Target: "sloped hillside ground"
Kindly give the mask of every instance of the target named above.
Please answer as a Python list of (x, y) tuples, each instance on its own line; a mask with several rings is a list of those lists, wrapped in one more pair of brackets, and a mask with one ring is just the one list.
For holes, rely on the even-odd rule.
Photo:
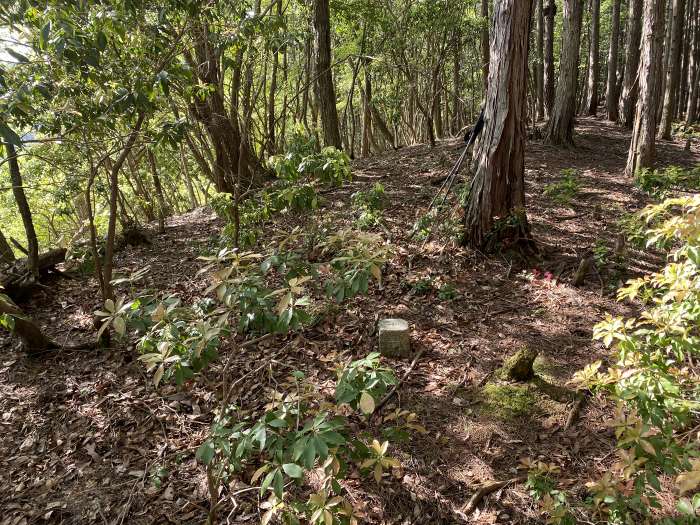
[[(577, 369), (609, 354), (591, 338), (593, 326), (607, 312), (623, 315), (631, 311), (613, 299), (618, 282), (657, 266), (661, 260), (626, 247), (624, 257), (613, 257), (620, 217), (645, 205), (645, 197), (622, 175), (630, 136), (602, 120), (580, 119), (575, 150), (558, 150), (534, 141), (527, 146), (527, 178), (528, 217), (543, 256), (538, 260), (492, 258), (457, 246), (453, 239), (437, 234), (426, 241), (409, 237), (410, 228), (426, 209), (440, 182), (460, 153), (459, 141), (443, 141), (435, 149), (417, 145), (355, 161), (353, 183), (325, 194), (326, 205), (315, 214), (338, 230), (351, 227), (357, 213), (350, 203), (351, 194), (381, 181), (387, 193), (383, 227), (376, 229), (395, 249), (384, 270), (384, 285), (346, 303), (317, 326), (292, 337), (274, 337), (237, 353), (224, 344), (221, 358), (197, 381), (179, 390), (172, 386), (155, 387), (130, 345), (105, 351), (51, 353), (32, 361), (19, 352), (5, 334), (0, 335), (0, 505), (0, 524), (63, 523), (145, 524), (150, 523), (203, 523), (208, 509), (206, 479), (193, 454), (206, 435), (222, 382), (240, 380), (238, 403), (263, 405), (265, 392), (296, 368), (322, 384), (334, 378), (336, 367), (376, 349), (375, 320), (396, 315), (410, 321), (413, 349), (424, 353), (386, 410), (398, 406), (416, 413), (428, 432), (391, 446), (403, 465), (379, 484), (351, 479), (345, 488), (367, 523), (544, 523), (522, 483), (514, 483), (486, 497), (472, 514), (463, 514), (464, 506), (481, 482), (517, 478), (520, 458), (530, 457), (558, 464), (562, 483), (581, 495), (585, 481), (598, 477), (614, 462), (612, 431), (606, 424), (612, 409), (602, 398), (592, 398), (572, 427), (563, 429), (572, 404), (555, 400), (535, 387), (499, 382), (493, 374), (507, 356), (528, 345), (540, 352), (536, 370), (550, 382), (563, 386)], [(166, 234), (154, 237), (153, 245), (127, 249), (118, 255), (118, 272), (127, 275), (148, 265), (151, 271), (137, 285), (178, 294), (185, 302), (201, 297), (208, 283), (198, 256), (209, 252), (221, 225), (209, 209), (200, 209), (168, 221)], [(92, 338), (91, 313), (99, 306), (96, 282), (87, 276), (58, 280), (24, 306), (56, 339), (71, 341)], [(222, 523), (257, 523), (257, 493), (241, 482), (228, 488), (231, 496), (219, 513)], [(560, 204), (543, 194), (546, 185), (562, 180), (561, 169), (575, 169), (581, 186), (572, 202)], [(660, 165), (700, 163), (698, 148), (686, 153), (681, 143), (660, 143)], [(598, 272), (590, 272), (583, 287), (574, 288), (570, 281), (580, 258), (593, 249), (599, 259)], [(266, 227), (271, 236), (316, 219), (282, 215)], [(387, 360), (400, 376), (409, 367), (410, 360)], [(284, 347), (286, 352), (263, 368), (259, 366)]]

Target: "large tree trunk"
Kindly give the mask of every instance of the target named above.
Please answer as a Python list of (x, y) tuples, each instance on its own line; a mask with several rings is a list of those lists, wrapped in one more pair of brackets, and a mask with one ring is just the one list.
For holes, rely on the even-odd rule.
[(664, 0), (646, 0), (644, 7), (641, 60), (639, 71), (639, 96), (625, 174), (631, 177), (641, 168), (653, 167), (655, 156), (656, 108), (659, 96), (658, 73), (662, 66), (661, 48), (664, 36)]
[(15, 259), (14, 253), (1, 230), (0, 231), (0, 263), (5, 264), (9, 264), (14, 263)]
[(685, 9), (685, 0), (673, 0), (671, 22), (672, 26), (671, 31), (671, 46), (669, 52), (666, 74), (665, 89), (661, 121), (659, 128), (659, 136), (664, 139), (671, 140), (671, 130), (678, 90), (680, 82), (682, 41)]
[(618, 109), (617, 75), (618, 55), (618, 48), (620, 21), (620, 0), (613, 0), (612, 4), (611, 25), (611, 33), (608, 57), (606, 98), (607, 116), (608, 120), (616, 122), (619, 116)]
[(342, 150), (342, 143), (340, 135), (335, 93), (331, 65), (330, 13), (328, 0), (313, 0), (314, 53), (317, 96), (320, 107), (322, 125), (325, 145), (334, 147)]
[(481, 32), (482, 73), (483, 91), (486, 93), (488, 86), (489, 69), (490, 59), (490, 44), (489, 31), (490, 27), (489, 10), (489, 0), (482, 0), (481, 5), (481, 13), (483, 26)]
[[(238, 120), (238, 107), (233, 99), (231, 103), (231, 115), (226, 111), (221, 74), (221, 51), (216, 45), (208, 25), (193, 26), (194, 48), (195, 56), (187, 49), (184, 54), (189, 66), (197, 73), (199, 81), (208, 88), (205, 97), (196, 96), (192, 98), (191, 111), (195, 118), (202, 123), (212, 142), (215, 158), (213, 163), (215, 185), (218, 192), (233, 193), (236, 181), (240, 179), (241, 184), (248, 187), (260, 184), (267, 174), (260, 161), (251, 148), (248, 136), (241, 133)], [(232, 84), (233, 98), (237, 97), (242, 59), (236, 61)], [(245, 176), (238, 173), (240, 161), (239, 157), (241, 150), (245, 155)]]
[(555, 80), (554, 57), (554, 35), (556, 8), (555, 0), (547, 0), (547, 4), (543, 11), (544, 19), (544, 98), (545, 110), (547, 118), (551, 118), (553, 112), (555, 95)]
[(536, 51), (535, 76), (536, 98), (536, 119), (539, 121), (544, 119), (544, 30), (543, 0), (537, 0), (536, 29)]
[(38, 266), (39, 246), (32, 215), (26, 196), (15, 147), (12, 143), (6, 141), (5, 146), (8, 157), (10, 178), (14, 197), (22, 220), (27, 240), (27, 270), (36, 277), (38, 277)]
[(488, 88), (485, 105), (485, 125), (474, 155), (477, 166), (471, 189), (465, 217), (465, 241), (468, 245), (489, 251), (500, 244), (513, 245), (523, 242), (530, 244), (530, 234), (525, 212), (524, 173), (524, 159), (528, 62), (529, 30), (532, 0), (495, 0)]
[(626, 34), (626, 41), (625, 54), (626, 58), (623, 79), (623, 84), (619, 104), (619, 123), (626, 128), (632, 128), (634, 120), (636, 102), (637, 102), (639, 82), (638, 71), (640, 55), (640, 46), (642, 26), (643, 8), (643, 0), (629, 0), (629, 5)]
[(692, 48), (690, 54), (690, 61), (688, 71), (688, 96), (686, 112), (686, 123), (691, 124), (695, 122), (697, 118), (698, 97), (700, 90), (699, 84), (700, 82), (700, 8), (694, 14), (694, 27)]
[(576, 107), (576, 93), (578, 76), (579, 56), (582, 16), (582, 0), (564, 0), (563, 20), (564, 20), (559, 80), (557, 85), (554, 109), (548, 124), (545, 139), (547, 143), (558, 145), (573, 145), (573, 132)]
[(591, 21), (589, 48), (589, 55), (588, 59), (589, 65), (586, 87), (586, 102), (585, 113), (589, 115), (596, 115), (599, 101), (598, 88), (599, 76), (600, 16), (600, 0), (590, 0), (591, 14)]

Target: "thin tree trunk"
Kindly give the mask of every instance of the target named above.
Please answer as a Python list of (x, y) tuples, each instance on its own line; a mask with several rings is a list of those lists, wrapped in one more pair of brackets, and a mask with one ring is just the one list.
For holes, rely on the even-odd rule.
[(695, 13), (695, 18), (693, 36), (693, 42), (690, 57), (690, 61), (688, 73), (688, 96), (686, 112), (686, 123), (691, 124), (695, 122), (697, 118), (698, 95), (700, 91), (699, 82), (700, 84), (700, 8)]
[(113, 261), (116, 232), (117, 209), (118, 195), (118, 178), (119, 172), (134, 144), (138, 136), (145, 117), (144, 113), (139, 113), (137, 120), (129, 135), (122, 151), (117, 159), (111, 167), (109, 182), (110, 191), (108, 228), (105, 246), (105, 251), (103, 273), (103, 279), (105, 291), (105, 299), (115, 299), (114, 292), (111, 282), (113, 270)]
[(6, 141), (5, 146), (8, 158), (10, 178), (12, 186), (12, 190), (23, 224), (27, 241), (27, 270), (37, 278), (39, 273), (38, 266), (39, 247), (31, 210), (27, 201), (17, 155), (14, 145)]
[(607, 79), (606, 98), (607, 114), (608, 120), (616, 122), (619, 116), (618, 109), (617, 75), (618, 55), (619, 30), (620, 26), (620, 0), (612, 0), (611, 27), (611, 34), (608, 58)]
[(555, 0), (547, 0), (547, 4), (543, 11), (544, 19), (544, 101), (546, 116), (549, 119), (552, 115), (554, 107), (555, 91), (554, 49), (554, 32), (556, 9), (556, 5)]
[(671, 56), (670, 52), (673, 34), (672, 31), (673, 26), (672, 22), (673, 4), (673, 0), (668, 0), (665, 19), (665, 38), (664, 43), (661, 49), (662, 65), (658, 70), (659, 80), (657, 80), (657, 89), (659, 94), (657, 104), (657, 126), (661, 120), (666, 88), (666, 73), (670, 65), (669, 60)]
[(545, 105), (544, 100), (544, 25), (543, 0), (537, 0), (536, 31), (536, 51), (537, 49), (535, 68), (536, 104), (536, 119), (539, 121), (544, 119), (544, 109)]
[(460, 130), (462, 119), (461, 86), (461, 62), (462, 38), (460, 32), (456, 31), (453, 38), (453, 85), (452, 120), (451, 130), (453, 134), (457, 134)]
[(671, 131), (678, 90), (680, 83), (681, 61), (682, 42), (685, 10), (685, 0), (673, 0), (672, 6), (671, 29), (672, 34), (667, 66), (663, 107), (659, 133), (660, 138), (667, 140), (671, 140)]
[(588, 57), (589, 66), (587, 82), (587, 92), (585, 112), (589, 115), (596, 115), (599, 101), (598, 89), (599, 79), (599, 52), (600, 40), (599, 36), (600, 30), (600, 0), (591, 0), (591, 25), (589, 43), (589, 59)]
[(481, 0), (481, 14), (483, 27), (481, 31), (482, 77), (484, 95), (486, 93), (488, 86), (489, 67), (490, 59), (490, 45), (489, 32), (490, 28), (489, 9), (489, 0)]
[(488, 250), (500, 245), (531, 244), (529, 228), (525, 214), (524, 165), (528, 63), (529, 29), (531, 17), (532, 0), (495, 0), (494, 5), (493, 31), (491, 45), (490, 80), (485, 103), (485, 126), (474, 154), (476, 167), (465, 218), (465, 242), (471, 246)]
[(639, 97), (633, 129), (633, 133), (625, 172), (628, 177), (634, 176), (640, 169), (653, 167), (655, 159), (656, 112), (659, 95), (658, 70), (662, 68), (661, 48), (664, 36), (664, 0), (647, 0), (644, 6), (641, 60), (639, 71)]
[(185, 182), (190, 202), (190, 209), (198, 208), (199, 204), (192, 180), (184, 149), (184, 144), (181, 143), (179, 148), (180, 156), (180, 161), (181, 167)]
[(631, 129), (634, 122), (639, 83), (638, 71), (640, 56), (640, 47), (642, 26), (643, 10), (643, 0), (629, 0), (629, 6), (627, 23), (625, 52), (626, 58), (625, 67), (623, 77), (623, 83), (619, 105), (619, 122), (623, 127)]
[(338, 149), (342, 149), (342, 143), (340, 135), (335, 93), (331, 65), (331, 49), (329, 0), (313, 0), (313, 14), (315, 69), (317, 96), (320, 107), (321, 119), (324, 136), (324, 141), (327, 146), (333, 146)]
[(557, 85), (555, 102), (553, 112), (549, 121), (545, 137), (546, 142), (556, 145), (573, 145), (573, 137), (574, 119), (576, 108), (576, 95), (578, 75), (579, 55), (582, 16), (583, 0), (564, 0), (564, 18), (563, 36), (559, 80)]
[(158, 233), (165, 233), (165, 200), (159, 174), (158, 173), (155, 156), (149, 148), (147, 154), (151, 170), (155, 190), (158, 203)]
[(372, 129), (372, 114), (371, 110), (372, 100), (372, 86), (369, 68), (370, 60), (366, 59), (364, 65), (365, 85), (363, 93), (363, 132), (361, 150), (361, 154), (365, 157), (371, 155), (371, 146), (373, 142)]

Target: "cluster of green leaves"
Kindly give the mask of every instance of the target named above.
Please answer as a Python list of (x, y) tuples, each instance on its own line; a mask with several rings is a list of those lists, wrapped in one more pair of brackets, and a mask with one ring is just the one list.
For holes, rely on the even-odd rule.
[(656, 198), (661, 199), (665, 198), (672, 190), (677, 189), (688, 191), (696, 191), (700, 189), (700, 165), (693, 168), (686, 169), (676, 166), (669, 166), (662, 169), (657, 170), (646, 168), (638, 171), (634, 176), (635, 185), (648, 194)]
[(546, 524), (575, 525), (576, 521), (570, 509), (566, 493), (557, 489), (556, 477), (560, 473), (560, 469), (557, 465), (533, 460), (529, 458), (521, 458), (519, 467), (528, 471), (526, 485), (532, 498), (537, 501), (542, 512), (547, 516)]
[(324, 253), (335, 253), (330, 262), (330, 266), (333, 271), (333, 277), (326, 282), (325, 287), (326, 294), (339, 303), (360, 293), (367, 293), (370, 281), (375, 280), (381, 285), (381, 268), (386, 260), (389, 252), (388, 247), (384, 245), (378, 235), (367, 233), (354, 233), (350, 231), (341, 231), (336, 234), (328, 237), (324, 244)]
[(280, 180), (292, 183), (297, 182), (304, 178), (317, 181), (323, 185), (332, 186), (339, 186), (351, 179), (350, 160), (347, 154), (333, 147), (325, 147), (319, 150), (318, 144), (315, 138), (305, 134), (301, 128), (297, 127), (289, 140), (286, 154), (269, 157), (268, 163)]
[[(266, 256), (258, 253), (245, 253), (225, 248), (215, 255), (202, 258), (209, 263), (200, 271), (212, 273), (212, 282), (205, 295), (214, 294), (216, 301), (208, 299), (190, 306), (182, 305), (176, 297), (166, 297), (160, 300), (146, 294), (129, 302), (124, 298), (106, 302), (103, 310), (96, 313), (103, 320), (98, 336), (111, 327), (121, 338), (133, 331), (141, 336), (137, 345), (143, 361), (153, 370), (156, 386), (162, 380), (175, 380), (179, 385), (191, 378), (216, 358), (219, 345), (230, 332), (229, 324), (233, 319), (238, 333), (268, 334), (295, 331), (312, 321), (311, 309), (313, 292), (324, 293), (330, 298), (339, 302), (368, 291), (370, 280), (381, 280), (381, 269), (388, 252), (377, 235), (341, 232), (325, 240), (323, 248), (330, 258), (328, 263), (311, 263), (299, 253), (285, 249), (287, 243), (298, 236), (294, 235), (279, 244), (274, 252)], [(140, 271), (126, 278), (112, 282), (116, 285), (137, 280), (146, 272)], [(333, 270), (325, 273), (320, 271), (322, 266)]]
[(192, 378), (218, 356), (218, 348), (223, 338), (229, 336), (228, 319), (228, 311), (216, 307), (211, 301), (203, 300), (193, 306), (182, 305), (180, 299), (174, 296), (167, 296), (158, 301), (154, 296), (144, 295), (130, 301), (121, 298), (116, 301), (106, 300), (103, 310), (95, 312), (102, 322), (97, 337), (110, 327), (122, 338), (129, 332), (141, 334), (136, 348), (142, 355), (138, 358), (154, 370), (153, 382), (156, 386), (163, 380), (168, 381), (173, 380), (179, 385)]
[(359, 410), (363, 413), (368, 415), (374, 412), (377, 400), (384, 396), (389, 386), (396, 384), (396, 378), (391, 370), (380, 365), (380, 353), (371, 353), (364, 358), (353, 362), (346, 366), (339, 375), (335, 399), (338, 404), (348, 404), (354, 409)]
[(561, 205), (569, 205), (574, 197), (579, 193), (581, 185), (576, 169), (568, 168), (561, 170), (562, 178), (556, 182), (546, 184), (544, 188), (544, 195), (550, 198), (557, 203)]
[(382, 212), (385, 202), (385, 193), (384, 186), (377, 181), (370, 190), (355, 192), (352, 196), (352, 204), (360, 209), (360, 213), (355, 222), (356, 226), (360, 229), (367, 229), (379, 226), (382, 221)]
[(649, 519), (651, 510), (660, 507), (657, 495), (661, 488), (660, 475), (675, 477), (677, 493), (676, 508), (685, 517), (679, 522), (668, 518), (663, 523), (690, 523), (699, 518), (700, 495), (691, 496), (700, 486), (700, 450), (696, 441), (686, 439), (685, 435), (697, 425), (700, 408), (700, 374), (695, 364), (700, 356), (700, 337), (697, 332), (700, 319), (700, 197), (674, 198), (646, 208), (641, 216), (654, 226), (647, 232), (649, 246), (664, 241), (677, 246), (670, 252), (668, 264), (658, 272), (628, 282), (618, 293), (619, 300), (641, 301), (643, 310), (639, 316), (626, 319), (609, 316), (595, 327), (594, 337), (616, 350), (617, 361), (605, 371), (601, 362), (593, 363), (576, 375), (580, 383), (609, 392), (619, 405), (614, 422), (619, 460), (604, 478), (589, 484), (596, 511), (612, 522), (637, 522)]
[[(321, 205), (321, 199), (318, 192), (318, 186), (339, 186), (351, 179), (351, 174), (349, 157), (343, 152), (331, 147), (324, 148), (317, 153), (318, 145), (313, 137), (305, 135), (300, 129), (292, 135), (287, 154), (270, 157), (269, 162), (278, 179), (267, 188), (247, 197), (238, 206), (238, 222), (240, 230), (239, 242), (242, 247), (252, 247), (260, 238), (260, 229), (263, 223), (278, 213), (297, 212), (315, 210)], [(211, 205), (217, 215), (227, 223), (222, 232), (222, 240), (225, 246), (233, 246), (236, 238), (236, 204), (229, 193), (218, 193), (211, 198)]]
[[(196, 454), (199, 461), (206, 465), (210, 476), (218, 485), (255, 468), (248, 482), (254, 486), (259, 483), (260, 497), (268, 497), (262, 507), (267, 509), (261, 523), (268, 523), (276, 514), (287, 524), (298, 524), (302, 520), (312, 524), (335, 525), (357, 524), (357, 518), (341, 484), (352, 472), (373, 475), (377, 483), (381, 483), (385, 470), (400, 467), (399, 462), (388, 455), (389, 442), (376, 440), (367, 432), (353, 433), (349, 417), (341, 415), (345, 404), (367, 415), (369, 404), (373, 407), (388, 385), (396, 383), (396, 377), (391, 370), (380, 365), (378, 355), (371, 354), (364, 359), (353, 362), (340, 372), (335, 394), (336, 403), (325, 402), (315, 385), (306, 379), (302, 372), (293, 372), (283, 385), (285, 392), (273, 390), (263, 413), (257, 417), (245, 417), (232, 406), (225, 407), (212, 425), (209, 438), (200, 446)], [(306, 500), (299, 499), (299, 491), (288, 491), (290, 484), (302, 485), (306, 475), (312, 472), (321, 477)], [(385, 421), (395, 424), (400, 417), (419, 430), (425, 431), (416, 421), (415, 414), (401, 412)]]

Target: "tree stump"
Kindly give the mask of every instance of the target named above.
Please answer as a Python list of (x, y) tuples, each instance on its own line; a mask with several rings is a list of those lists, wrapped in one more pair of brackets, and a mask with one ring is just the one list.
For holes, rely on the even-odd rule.
[(384, 319), (379, 321), (378, 326), (378, 334), (379, 350), (382, 355), (390, 357), (406, 357), (410, 355), (410, 341), (409, 326), (406, 320), (400, 319)]
[(534, 377), (533, 364), (538, 354), (538, 351), (525, 347), (512, 356), (507, 359), (501, 369), (501, 377), (517, 381), (528, 381)]

